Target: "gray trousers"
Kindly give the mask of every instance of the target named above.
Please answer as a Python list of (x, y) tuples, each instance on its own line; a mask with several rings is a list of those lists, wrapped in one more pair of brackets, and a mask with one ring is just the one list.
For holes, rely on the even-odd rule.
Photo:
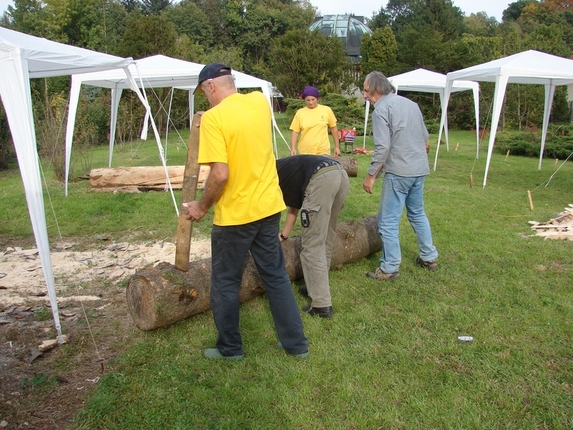
[(325, 168), (318, 171), (311, 179), (306, 189), (301, 211), (301, 217), (303, 211), (307, 211), (310, 223), (308, 227), (303, 226), (301, 238), (302, 250), (300, 255), (305, 282), (312, 301), (311, 307), (320, 308), (332, 306), (329, 282), (329, 272), (334, 243), (336, 236), (336, 227), (339, 214), (342, 208), (350, 186), (347, 174), (341, 165), (334, 169)]

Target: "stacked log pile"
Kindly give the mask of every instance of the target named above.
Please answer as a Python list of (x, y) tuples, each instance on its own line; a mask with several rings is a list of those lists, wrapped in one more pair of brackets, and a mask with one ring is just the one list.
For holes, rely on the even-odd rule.
[(537, 235), (542, 236), (546, 239), (558, 239), (573, 240), (573, 204), (569, 204), (565, 211), (559, 214), (554, 218), (546, 222), (529, 221), (532, 230), (534, 230)]

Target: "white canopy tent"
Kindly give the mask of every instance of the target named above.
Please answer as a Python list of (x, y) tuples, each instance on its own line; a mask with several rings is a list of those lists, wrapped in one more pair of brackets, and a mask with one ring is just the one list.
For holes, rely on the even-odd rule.
[[(401, 91), (412, 91), (434, 93), (439, 94), (442, 111), (445, 110), (444, 104), (446, 83), (446, 75), (420, 68), (412, 71), (390, 77), (388, 79), (395, 88), (397, 92)], [(456, 92), (469, 90), (473, 91), (475, 114), (476, 130), (479, 130), (479, 85), (477, 82), (456, 80), (451, 88), (451, 92)], [(440, 123), (440, 131), (436, 151), (434, 166), (434, 171), (436, 167), (440, 144), (442, 129), (445, 134), (446, 144), (447, 151), (449, 148), (448, 125), (446, 115), (444, 123)], [(476, 146), (477, 156), (479, 156), (479, 133), (476, 133), (477, 139)]]
[(508, 83), (529, 84), (539, 84), (545, 86), (545, 97), (540, 156), (538, 168), (541, 169), (542, 160), (554, 92), (557, 85), (567, 85), (573, 83), (573, 60), (567, 59), (533, 50), (530, 50), (457, 71), (447, 73), (447, 81), (444, 107), (442, 114), (441, 124), (445, 123), (447, 106), (454, 81), (461, 79), (476, 81), (495, 82), (492, 119), (491, 123), (487, 157), (483, 183), (484, 188), (487, 183), (487, 177), (506, 88)]
[(17, 156), (33, 230), (47, 288), (55, 326), (58, 334), (58, 342), (63, 343), (52, 267), (46, 221), (40, 171), (40, 165), (37, 149), (30, 84), (30, 79), (58, 76), (120, 68), (125, 77), (135, 85), (128, 68), (134, 61), (50, 41), (0, 27), (0, 94), (11, 132)]
[[(415, 70), (401, 74), (388, 77), (389, 82), (393, 85), (397, 93), (400, 91), (411, 91), (433, 93), (439, 94), (440, 98), (440, 105), (444, 110), (444, 97), (446, 85), (446, 75), (420, 68)], [(479, 130), (479, 83), (468, 81), (455, 81), (450, 92), (473, 90), (476, 122), (476, 130)], [(449, 145), (447, 116), (445, 122), (440, 125), (440, 135), (438, 142), (436, 153), (436, 161), (439, 149), (442, 129), (445, 131), (446, 146), (449, 151)], [(368, 114), (370, 105), (367, 101), (366, 106), (365, 131), (367, 126)], [(477, 150), (479, 154), (479, 134), (477, 140)]]
[[(117, 122), (118, 107), (123, 89), (134, 89), (130, 81), (122, 70), (106, 70), (98, 72), (73, 75), (70, 96), (70, 104), (66, 132), (65, 196), (68, 196), (68, 184), (72, 145), (78, 103), (82, 84), (111, 89), (111, 101), (109, 167), (111, 167)], [(171, 87), (178, 85), (188, 85), (196, 82), (196, 78), (203, 65), (175, 59), (161, 55), (139, 59), (128, 67), (131, 74), (140, 77), (135, 90), (139, 94), (137, 87), (142, 88)], [(160, 139), (157, 140), (160, 157), (166, 171), (166, 176), (169, 181), (165, 157), (161, 145)], [(150, 111), (146, 109), (145, 126), (142, 138), (147, 138), (147, 126), (150, 116)], [(175, 207), (177, 212), (177, 205), (172, 192)]]
[[(132, 73), (140, 77), (138, 84), (140, 88), (159, 88), (164, 87), (185, 90), (189, 92), (189, 109), (192, 117), (194, 110), (194, 99), (193, 92), (198, 82), (198, 76), (204, 65), (173, 58), (162, 55), (156, 55), (137, 60), (129, 68)], [(124, 74), (117, 70), (109, 70), (100, 72), (77, 75), (72, 76), (72, 86), (70, 96), (70, 111), (68, 118), (66, 137), (66, 171), (65, 192), (67, 196), (67, 186), (75, 121), (81, 85), (89, 85), (111, 89), (111, 105), (109, 167), (111, 167), (117, 122), (118, 107), (123, 89), (131, 88), (129, 81)], [(269, 101), (269, 105), (272, 110), (272, 90), (270, 82), (233, 70), (233, 74), (237, 88), (260, 88)], [(148, 126), (149, 110), (145, 118), (141, 138), (146, 140)], [(163, 150), (159, 144), (160, 155), (163, 161), (164, 155)], [(275, 122), (275, 129), (279, 129)]]

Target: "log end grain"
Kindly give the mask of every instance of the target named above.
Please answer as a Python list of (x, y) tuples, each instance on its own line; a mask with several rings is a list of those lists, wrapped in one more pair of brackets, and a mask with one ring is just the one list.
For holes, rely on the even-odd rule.
[(128, 308), (135, 325), (142, 330), (150, 330), (155, 328), (156, 316), (155, 310), (156, 306), (155, 290), (149, 279), (144, 276), (136, 275), (130, 279), (126, 293)]

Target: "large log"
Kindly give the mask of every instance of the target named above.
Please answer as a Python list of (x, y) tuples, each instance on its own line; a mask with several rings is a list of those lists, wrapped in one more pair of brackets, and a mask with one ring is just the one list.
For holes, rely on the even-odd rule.
[(356, 158), (354, 157), (338, 157), (334, 159), (342, 164), (342, 166), (346, 171), (349, 177), (357, 177), (358, 173), (358, 163)]
[[(190, 262), (187, 272), (179, 270), (173, 265), (165, 262), (156, 266), (138, 270), (129, 281), (126, 293), (128, 308), (135, 324), (140, 330), (149, 330), (166, 326), (207, 310), (211, 309), (209, 293), (211, 277), (211, 258)], [(345, 264), (357, 261), (381, 249), (381, 242), (377, 228), (376, 217), (367, 217), (360, 220), (339, 223), (330, 269), (336, 269)], [(264, 293), (264, 287), (250, 255), (245, 262), (242, 283), (240, 289), (240, 303)], [(283, 243), (287, 271), (290, 279), (295, 280), (302, 278), (303, 274), (300, 260), (301, 244), (300, 238), (293, 237)]]
[[(163, 189), (166, 185), (166, 176), (163, 166), (135, 166), (131, 167), (101, 168), (91, 169), (89, 177), (91, 188), (99, 188), (136, 187), (142, 187), (148, 189)], [(185, 166), (168, 166), (167, 168), (170, 182), (173, 189), (181, 189), (183, 183)], [(201, 188), (210, 170), (208, 166), (201, 166), (198, 181), (198, 188)]]
[[(90, 187), (98, 189), (115, 188), (136, 187), (143, 190), (157, 190), (164, 189), (166, 185), (166, 177), (164, 168), (161, 166), (135, 166), (133, 167), (99, 168), (91, 169), (89, 177)], [(173, 189), (181, 189), (183, 183), (185, 166), (169, 166), (167, 167), (170, 182)], [(343, 167), (346, 171), (349, 177), (357, 177), (358, 173), (358, 165), (356, 157), (339, 157), (335, 159), (340, 162)], [(203, 187), (204, 182), (208, 175), (210, 170), (209, 166), (201, 166), (197, 183), (199, 188)]]

